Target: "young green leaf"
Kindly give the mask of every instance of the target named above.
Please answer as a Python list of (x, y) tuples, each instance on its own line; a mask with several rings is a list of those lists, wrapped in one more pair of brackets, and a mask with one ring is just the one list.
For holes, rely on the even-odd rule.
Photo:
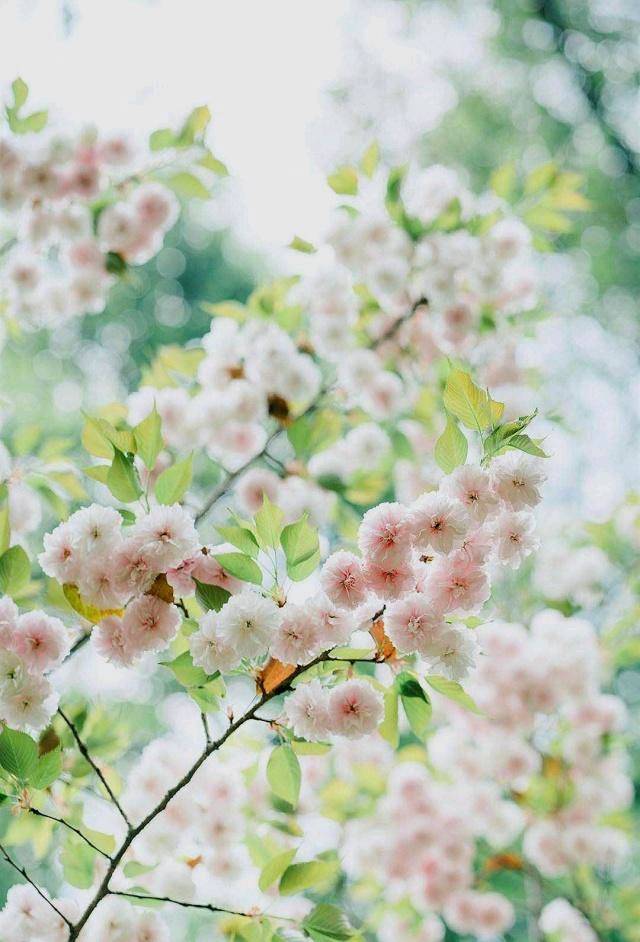
[(142, 488), (133, 462), (133, 458), (125, 454), (114, 446), (114, 454), (112, 463), (106, 476), (106, 484), (113, 495), (119, 500), (128, 503), (135, 501), (142, 493)]
[(466, 461), (468, 450), (468, 442), (464, 434), (451, 416), (447, 415), (446, 428), (436, 442), (434, 452), (435, 459), (440, 468), (447, 474), (451, 473), (454, 469)]
[(360, 166), (364, 174), (369, 178), (373, 177), (375, 172), (378, 167), (380, 160), (380, 148), (377, 141), (373, 141), (365, 151), (361, 159)]
[(302, 923), (302, 927), (314, 942), (343, 942), (355, 936), (355, 931), (344, 912), (334, 905), (326, 903), (320, 903), (306, 916)]
[(499, 421), (504, 409), (504, 404), (492, 401), (486, 391), (476, 386), (469, 374), (462, 370), (455, 368), (450, 371), (443, 394), (443, 399), (446, 409), (467, 427), (476, 431), (485, 429)]
[(274, 548), (278, 546), (284, 519), (284, 515), (282, 511), (269, 500), (268, 496), (264, 493), (262, 507), (256, 514), (254, 518), (255, 522), (257, 538), (261, 546)]
[(412, 730), (417, 737), (423, 739), (426, 734), (432, 714), (432, 707), (428, 696), (416, 678), (407, 672), (401, 672), (396, 681), (404, 710)]
[(385, 691), (384, 698), (384, 718), (378, 729), (380, 734), (393, 748), (397, 747), (399, 739), (398, 720), (398, 693), (394, 686)]
[(65, 880), (73, 886), (79, 889), (88, 889), (93, 884), (94, 876), (94, 868), (97, 852), (78, 836), (69, 833), (60, 854), (60, 861), (62, 865)]
[(57, 748), (50, 751), (39, 757), (35, 768), (29, 778), (29, 783), (33, 788), (40, 789), (44, 789), (48, 787), (58, 778), (62, 771), (62, 749), (58, 746)]
[(228, 553), (215, 554), (214, 558), (218, 561), (225, 571), (231, 575), (243, 581), (252, 583), (257, 585), (261, 585), (263, 580), (262, 572), (258, 564), (249, 556), (239, 553), (230, 552)]
[(270, 756), (267, 766), (267, 779), (272, 790), (275, 795), (293, 807), (297, 806), (301, 781), (301, 772), (299, 762), (296, 755), (290, 745), (284, 744), (274, 748)]
[(27, 783), (37, 767), (38, 759), (38, 748), (36, 743), (28, 734), (5, 727), (0, 736), (0, 766), (23, 783)]
[(285, 554), (287, 565), (287, 572), (290, 578), (295, 581), (301, 581), (314, 571), (319, 561), (319, 542), (317, 530), (309, 525), (306, 513), (301, 519), (284, 527), (280, 537), (280, 542)]
[(337, 876), (339, 868), (337, 861), (333, 861), (316, 859), (305, 863), (291, 864), (285, 871), (279, 883), (279, 890), (282, 895), (291, 895), (311, 888), (319, 890), (323, 890), (331, 885)]
[(279, 880), (294, 858), (296, 853), (296, 849), (291, 849), (278, 854), (269, 860), (262, 868), (258, 883), (259, 887), (262, 892), (266, 891), (269, 887)]
[(442, 695), (450, 699), (473, 712), (477, 713), (481, 712), (470, 695), (463, 689), (459, 683), (444, 677), (437, 675), (430, 675), (425, 678), (427, 683), (435, 690)]
[(338, 195), (356, 195), (358, 191), (358, 177), (357, 170), (351, 166), (343, 166), (328, 176), (328, 181), (329, 185)]
[(155, 494), (159, 503), (166, 505), (171, 505), (179, 502), (182, 498), (191, 484), (192, 476), (192, 454), (189, 457), (172, 465), (160, 474), (155, 484)]
[(230, 593), (222, 587), (207, 584), (194, 580), (196, 583), (196, 598), (200, 605), (207, 611), (212, 610), (219, 611), (230, 597)]
[(238, 525), (233, 525), (223, 526), (217, 525), (217, 531), (225, 541), (237, 547), (243, 553), (252, 557), (257, 557), (259, 550), (259, 546), (255, 536), (249, 528)]
[(4, 552), (0, 558), (0, 592), (9, 595), (16, 595), (28, 584), (30, 576), (30, 561), (24, 549), (17, 545), (11, 547)]
[(161, 429), (161, 419), (154, 402), (153, 409), (146, 418), (141, 421), (133, 430), (137, 452), (148, 469), (152, 471), (163, 445)]

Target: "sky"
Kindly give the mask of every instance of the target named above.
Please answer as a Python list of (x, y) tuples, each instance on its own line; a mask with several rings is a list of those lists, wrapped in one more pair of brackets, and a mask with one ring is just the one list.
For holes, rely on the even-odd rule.
[(215, 153), (227, 164), (240, 190), (237, 229), (260, 247), (285, 245), (295, 233), (311, 239), (321, 233), (333, 201), (323, 173), (314, 160), (306, 130), (322, 105), (323, 90), (337, 76), (341, 53), (341, 21), (349, 0), (72, 0), (71, 7), (77, 13), (72, 30), (65, 36), (59, 0), (0, 0), (0, 86), (5, 87), (18, 73), (29, 83), (36, 105), (61, 105), (60, 118), (81, 124), (90, 122), (106, 129), (135, 129), (142, 135), (157, 127), (179, 122), (195, 105), (208, 104), (213, 114), (211, 141)]

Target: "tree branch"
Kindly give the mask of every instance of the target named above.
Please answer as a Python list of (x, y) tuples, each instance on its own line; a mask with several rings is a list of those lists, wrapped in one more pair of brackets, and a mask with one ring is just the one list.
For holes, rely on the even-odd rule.
[(93, 898), (78, 921), (72, 928), (68, 942), (75, 942), (91, 915), (99, 904), (106, 896), (114, 894), (109, 885), (112, 878), (126, 853), (139, 835), (166, 809), (169, 804), (192, 780), (196, 773), (210, 756), (221, 748), (228, 739), (247, 722), (253, 719), (261, 708), (276, 697), (290, 690), (294, 681), (304, 673), (320, 663), (330, 660), (330, 651), (325, 651), (307, 664), (298, 666), (284, 682), (272, 691), (264, 694), (236, 720), (232, 722), (219, 738), (207, 744), (203, 751), (183, 777), (167, 791), (158, 804), (136, 826), (131, 826), (119, 849), (111, 858), (111, 862)]
[[(244, 912), (204, 903), (198, 903), (182, 901), (168, 897), (161, 897), (147, 894), (133, 893), (125, 891), (111, 891), (110, 895), (132, 899), (169, 904), (188, 909), (204, 910), (213, 913), (221, 913), (248, 918), (255, 918), (266, 914), (259, 912)], [(289, 917), (270, 914), (270, 918), (288, 921), (293, 921)]]
[(58, 908), (49, 897), (44, 894), (28, 874), (25, 868), (19, 866), (10, 856), (2, 844), (0, 844), (0, 851), (6, 862), (26, 880), (28, 884), (32, 886), (43, 900), (49, 904), (49, 905), (73, 932), (72, 923)]
[(109, 785), (104, 775), (91, 756), (86, 746), (82, 740), (74, 724), (65, 714), (60, 707), (58, 713), (64, 721), (70, 730), (78, 746), (79, 751), (94, 770), (112, 802), (125, 822), (130, 831), (132, 826), (129, 819), (117, 799), (113, 791)]
[(50, 815), (34, 808), (30, 808), (28, 813), (53, 821), (62, 825), (77, 835), (93, 849), (108, 860), (111, 860), (110, 855), (105, 852), (94, 843), (79, 829), (63, 818)]

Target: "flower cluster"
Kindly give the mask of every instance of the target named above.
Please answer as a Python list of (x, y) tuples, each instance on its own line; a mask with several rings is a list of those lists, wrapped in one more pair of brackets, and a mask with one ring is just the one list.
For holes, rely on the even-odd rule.
[(70, 647), (69, 634), (61, 621), (41, 611), (31, 611), (20, 614), (13, 600), (6, 595), (0, 598), (0, 720), (14, 728), (39, 730), (46, 724), (57, 707), (58, 697), (46, 674), (59, 665), (68, 653)]
[(64, 585), (76, 587), (86, 604), (95, 608), (102, 617), (94, 635), (97, 648), (107, 658), (121, 664), (130, 664), (144, 653), (158, 651), (167, 646), (178, 630), (181, 619), (177, 608), (152, 592), (158, 576), (185, 581), (185, 568), (205, 581), (219, 579), (220, 567), (206, 565), (192, 518), (178, 505), (160, 506), (143, 515), (126, 530), (121, 515), (112, 508), (93, 504), (79, 510), (44, 537), (44, 551), (38, 559), (44, 572)]
[[(354, 213), (338, 210), (336, 222), (310, 273), (304, 275), (293, 291), (307, 312), (312, 342), (321, 355), (338, 364), (340, 381), (350, 402), (377, 420), (394, 418), (406, 408), (406, 392), (415, 388), (415, 370), (425, 374), (441, 356), (464, 356), (483, 370), (493, 386), (504, 386), (500, 393), (521, 379), (509, 342), (495, 342), (498, 327), (508, 338), (514, 333), (507, 320), (535, 308), (537, 279), (529, 229), (494, 195), (474, 196), (451, 168), (436, 165), (423, 169), (414, 168), (401, 180), (396, 202), (390, 205), (387, 180), (380, 171), (365, 183)], [(358, 349), (363, 334), (378, 345), (375, 351)], [(490, 323), (489, 341), (481, 329)], [(383, 368), (391, 361), (395, 371)]]
[(129, 402), (129, 418), (133, 425), (151, 413), (154, 403), (163, 420), (163, 428), (168, 445), (182, 449), (197, 443), (213, 458), (232, 471), (241, 467), (263, 450), (267, 437), (265, 422), (270, 414), (282, 418), (307, 406), (318, 394), (321, 383), (320, 370), (309, 355), (299, 352), (290, 336), (278, 326), (254, 320), (242, 326), (230, 318), (217, 317), (202, 341), (205, 354), (198, 368), (197, 379), (200, 387), (195, 395), (181, 387), (156, 390), (150, 386), (143, 387), (131, 396)]
[[(135, 154), (127, 138), (82, 134), (75, 138), (52, 137), (36, 144), (10, 139), (0, 139), (0, 210), (9, 215), (17, 240), (4, 259), (2, 282), (12, 316), (28, 328), (55, 327), (83, 314), (102, 312), (117, 272), (128, 265), (142, 265), (160, 250), (165, 234), (174, 224), (178, 215), (178, 202), (172, 192), (159, 182), (136, 183)], [(112, 199), (104, 196), (109, 192), (116, 194)]]
[[(474, 712), (439, 696), (434, 705), (440, 725), (427, 740), (425, 762), (400, 761), (379, 738), (365, 737), (354, 747), (336, 746), (336, 765), (332, 773), (313, 765), (305, 771), (304, 810), (332, 814), (329, 792), (347, 801), (374, 770), (385, 778), (374, 805), (363, 803), (346, 827), (345, 864), (349, 877), (383, 886), (389, 910), (382, 927), (390, 934), (404, 924), (394, 908), (403, 901), (411, 909), (404, 928), (408, 938), (423, 940), (418, 927), (426, 919), (429, 929), (424, 938), (438, 940), (444, 932), (439, 915), (454, 932), (490, 939), (510, 928), (516, 914), (506, 897), (476, 886), (478, 854), (486, 855), (485, 874), (503, 868), (535, 868), (540, 881), (564, 876), (587, 864), (610, 871), (621, 865), (628, 852), (628, 838), (621, 829), (603, 822), (627, 808), (634, 792), (625, 768), (625, 753), (616, 740), (625, 727), (625, 709), (619, 698), (601, 693), (601, 654), (595, 630), (585, 620), (549, 611), (536, 615), (529, 630), (520, 625), (492, 621), (476, 629), (483, 656), (465, 686), (482, 712)], [(556, 900), (543, 910), (540, 926), (547, 935), (588, 940), (596, 938), (587, 921), (565, 900)], [(326, 774), (337, 776), (342, 785), (329, 787)], [(301, 689), (286, 702), (289, 714), (295, 698), (302, 699)]]

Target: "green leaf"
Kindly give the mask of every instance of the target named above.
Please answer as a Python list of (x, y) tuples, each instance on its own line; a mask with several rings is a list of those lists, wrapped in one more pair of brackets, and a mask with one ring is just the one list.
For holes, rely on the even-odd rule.
[(459, 683), (444, 677), (436, 675), (430, 675), (425, 678), (427, 683), (435, 690), (442, 695), (454, 701), (473, 712), (480, 714), (481, 712), (470, 695), (463, 689)]
[(238, 525), (231, 525), (223, 526), (217, 525), (217, 532), (222, 536), (223, 540), (237, 547), (245, 554), (255, 558), (258, 555), (259, 549), (258, 543), (252, 531), (245, 527)]
[(159, 475), (155, 485), (155, 494), (159, 503), (166, 505), (171, 505), (180, 501), (190, 486), (192, 478), (192, 454), (189, 457), (172, 465)]
[(504, 164), (493, 172), (490, 179), (490, 184), (496, 195), (510, 202), (515, 194), (517, 176), (516, 165), (514, 160)]
[(135, 437), (130, 429), (117, 429), (104, 418), (85, 415), (85, 424), (82, 435), (82, 444), (88, 452), (96, 457), (113, 458), (114, 447), (125, 453), (135, 453), (136, 449)]
[(290, 745), (284, 744), (274, 748), (270, 756), (267, 766), (267, 779), (274, 794), (294, 807), (297, 805), (301, 781), (301, 771), (298, 759)]
[(59, 746), (39, 757), (34, 771), (29, 778), (29, 783), (33, 788), (40, 789), (44, 789), (48, 787), (58, 778), (62, 771), (62, 751), (60, 746)]
[(285, 554), (287, 565), (287, 573), (292, 580), (299, 581), (309, 576), (315, 569), (319, 561), (319, 541), (317, 529), (309, 525), (306, 514), (297, 521), (283, 528), (280, 538), (280, 542)]
[(199, 582), (198, 580), (194, 580), (196, 584), (196, 598), (200, 605), (206, 610), (220, 611), (220, 610), (230, 597), (230, 593), (225, 589), (215, 585), (211, 585)]
[(214, 557), (229, 574), (243, 581), (249, 582), (257, 585), (261, 585), (263, 580), (262, 572), (259, 566), (251, 557), (241, 553), (228, 552), (230, 553), (215, 554)]
[(92, 886), (94, 878), (94, 866), (97, 852), (78, 836), (69, 834), (66, 839), (60, 855), (60, 861), (62, 865), (65, 880), (73, 886), (80, 889), (88, 889)]
[(169, 187), (179, 196), (186, 199), (194, 199), (208, 200), (210, 196), (209, 190), (204, 184), (195, 174), (185, 171), (180, 171), (170, 176), (166, 181)]
[(125, 503), (130, 503), (136, 500), (143, 493), (142, 488), (131, 456), (126, 455), (115, 446), (112, 464), (106, 476), (106, 485), (114, 496)]
[[(4, 501), (0, 507), (0, 553), (4, 553), (9, 548), (11, 536), (10, 525), (10, 513), (7, 495), (5, 493)], [(6, 491), (6, 485), (2, 484), (2, 489)]]
[(225, 163), (218, 159), (208, 150), (198, 161), (198, 165), (208, 170), (221, 177), (225, 177), (229, 175), (229, 171)]
[(214, 303), (206, 302), (200, 302), (200, 307), (208, 314), (213, 317), (224, 317), (231, 318), (240, 322), (245, 322), (250, 315), (246, 306), (233, 300)]
[(344, 912), (334, 905), (326, 903), (320, 903), (306, 916), (302, 923), (302, 927), (309, 936), (316, 942), (342, 942), (354, 937), (355, 931)]
[(64, 584), (62, 587), (64, 596), (71, 608), (92, 624), (97, 624), (103, 619), (110, 615), (122, 616), (124, 613), (124, 609), (100, 609), (88, 603), (83, 599), (76, 586), (72, 584)]
[(284, 514), (278, 507), (271, 503), (267, 495), (263, 493), (263, 503), (262, 507), (256, 514), (254, 518), (255, 522), (257, 538), (261, 546), (274, 548), (278, 546), (284, 518)]
[(38, 761), (38, 748), (36, 743), (28, 734), (5, 727), (0, 736), (0, 766), (23, 783), (27, 783), (37, 767)]
[(340, 417), (335, 410), (324, 409), (301, 416), (290, 425), (286, 433), (298, 457), (307, 457), (326, 448), (340, 437), (342, 426)]
[(436, 442), (434, 452), (435, 460), (445, 474), (449, 474), (457, 467), (466, 461), (468, 450), (468, 441), (453, 418), (447, 413), (447, 420), (445, 429)]
[(331, 886), (337, 875), (339, 868), (337, 861), (317, 860), (290, 865), (285, 871), (280, 881), (279, 890), (282, 895), (292, 895), (311, 888), (322, 890)]
[(288, 247), (296, 251), (306, 254), (314, 254), (317, 250), (313, 244), (295, 235)]
[(549, 188), (556, 178), (558, 174), (558, 170), (557, 165), (553, 162), (549, 162), (533, 169), (528, 175), (525, 181), (525, 194), (530, 195)]
[(494, 424), (499, 420), (504, 410), (504, 404), (492, 401), (487, 392), (476, 386), (469, 374), (462, 370), (455, 368), (450, 371), (447, 379), (443, 395), (443, 399), (446, 409), (467, 427), (476, 431), (484, 429)]
[(29, 90), (27, 83), (22, 78), (18, 77), (12, 83), (13, 103), (13, 107), (18, 110), (25, 104), (28, 98)]
[(98, 464), (100, 465), (89, 466), (84, 468), (83, 471), (86, 475), (102, 484), (107, 485), (107, 479), (111, 465)]
[(171, 661), (161, 661), (160, 663), (172, 671), (180, 684), (186, 687), (205, 685), (209, 678), (205, 671), (200, 667), (194, 665), (190, 651), (186, 651), (181, 654)]
[(380, 148), (377, 141), (373, 141), (366, 150), (361, 159), (360, 166), (364, 174), (369, 178), (373, 177), (375, 172), (378, 167), (380, 160)]
[(11, 547), (4, 552), (0, 558), (0, 592), (13, 596), (17, 594), (28, 584), (30, 577), (30, 561), (24, 549), (17, 545)]
[(393, 748), (397, 747), (399, 740), (398, 717), (398, 693), (394, 686), (384, 692), (384, 718), (378, 729), (380, 734)]
[(331, 750), (331, 745), (328, 743), (316, 742), (311, 742), (304, 740), (299, 740), (293, 739), (291, 742), (291, 747), (297, 755), (324, 755)]
[(259, 887), (262, 892), (266, 891), (269, 887), (279, 880), (294, 858), (296, 853), (296, 849), (291, 849), (283, 852), (270, 859), (262, 868), (258, 883)]
[(328, 180), (329, 186), (338, 194), (356, 196), (358, 191), (358, 179), (357, 170), (351, 166), (344, 166), (329, 175)]
[(133, 430), (137, 452), (147, 468), (151, 470), (154, 468), (157, 458), (163, 446), (161, 427), (161, 419), (154, 402), (153, 409), (146, 418), (141, 421)]
[(404, 710), (412, 730), (417, 737), (421, 739), (425, 737), (431, 717), (432, 709), (429, 698), (417, 679), (408, 672), (401, 672), (396, 681), (402, 702)]
[(543, 451), (541, 447), (526, 434), (518, 434), (509, 439), (508, 446), (511, 448), (517, 449), (537, 457), (545, 458), (549, 457), (547, 453)]

